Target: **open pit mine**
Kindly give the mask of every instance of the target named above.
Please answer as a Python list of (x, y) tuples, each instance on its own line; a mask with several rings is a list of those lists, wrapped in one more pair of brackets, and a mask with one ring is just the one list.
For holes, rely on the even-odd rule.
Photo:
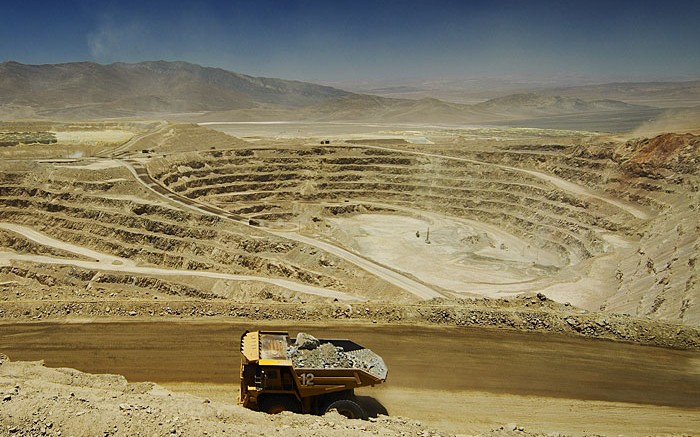
[[(700, 283), (700, 220), (700, 135), (671, 133), (633, 138), (587, 131), (351, 124), (324, 135), (306, 134), (294, 126), (130, 121), (52, 122), (0, 122), (0, 353), (0, 435), (158, 434), (163, 435), (282, 433), (289, 435), (428, 435), (665, 434), (688, 435), (700, 432)], [(247, 330), (317, 332), (325, 338), (353, 338), (382, 356), (389, 370), (387, 382), (366, 395), (383, 411), (363, 423), (329, 412), (326, 416), (268, 415), (238, 407), (238, 338)]]

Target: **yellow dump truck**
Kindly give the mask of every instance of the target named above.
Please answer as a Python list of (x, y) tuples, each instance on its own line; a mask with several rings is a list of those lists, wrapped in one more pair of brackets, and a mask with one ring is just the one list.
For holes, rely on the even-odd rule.
[(247, 331), (242, 335), (240, 344), (241, 356), (240, 378), (241, 386), (240, 401), (244, 407), (273, 414), (285, 411), (301, 413), (322, 414), (333, 409), (347, 417), (355, 419), (367, 419), (368, 414), (354, 394), (354, 388), (384, 383), (387, 376), (387, 369), (382, 359), (370, 350), (349, 340), (327, 339), (317, 339), (307, 334), (299, 333), (294, 341), (287, 332), (259, 331)]

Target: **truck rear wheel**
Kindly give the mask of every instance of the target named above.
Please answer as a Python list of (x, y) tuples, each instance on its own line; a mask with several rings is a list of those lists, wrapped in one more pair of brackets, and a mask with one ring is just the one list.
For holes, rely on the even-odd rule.
[(266, 396), (258, 399), (258, 406), (260, 411), (270, 414), (277, 414), (285, 411), (289, 411), (295, 413), (301, 413), (301, 405), (297, 400), (289, 396)]
[(367, 420), (368, 416), (364, 409), (358, 404), (355, 401), (347, 399), (342, 399), (331, 403), (327, 408), (326, 413), (332, 410), (336, 410), (340, 414), (350, 419), (358, 419)]

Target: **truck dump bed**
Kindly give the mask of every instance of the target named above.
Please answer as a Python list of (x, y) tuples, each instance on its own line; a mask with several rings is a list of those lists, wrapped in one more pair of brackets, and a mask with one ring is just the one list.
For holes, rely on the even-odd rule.
[(387, 376), (387, 368), (382, 358), (370, 350), (354, 342), (344, 339), (317, 339), (304, 334), (297, 335), (297, 341), (293, 341), (286, 332), (271, 332), (258, 331), (245, 333), (241, 340), (241, 353), (248, 362), (257, 362), (261, 365), (269, 365), (292, 366), (297, 375), (302, 375), (313, 372), (316, 384), (322, 384), (325, 378), (347, 379), (349, 386), (356, 387), (379, 384), (385, 381)]

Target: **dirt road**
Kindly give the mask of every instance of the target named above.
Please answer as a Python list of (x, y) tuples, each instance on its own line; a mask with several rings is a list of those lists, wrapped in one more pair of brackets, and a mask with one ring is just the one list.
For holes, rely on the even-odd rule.
[(616, 434), (677, 433), (700, 432), (700, 354), (610, 342), (492, 330), (398, 326), (333, 326), (257, 324), (239, 322), (223, 323), (123, 323), (53, 324), (49, 323), (0, 325), (0, 351), (17, 360), (44, 360), (48, 366), (67, 366), (90, 372), (123, 374), (131, 381), (155, 381), (177, 390), (187, 391), (213, 399), (235, 401), (237, 395), (238, 339), (243, 330), (264, 327), (308, 332), (319, 336), (351, 338), (383, 356), (389, 368), (388, 384), (361, 393), (375, 397), (386, 406), (390, 414), (410, 417), (453, 432), (463, 432), (511, 422), (541, 430)]
[(67, 251), (94, 259), (95, 261), (56, 257), (0, 251), (0, 265), (6, 264), (12, 261), (19, 261), (55, 265), (71, 265), (90, 270), (125, 272), (158, 276), (192, 276), (239, 281), (263, 282), (276, 285), (294, 291), (351, 302), (364, 301), (362, 298), (339, 291), (321, 287), (317, 287), (283, 279), (260, 276), (231, 274), (214, 272), (139, 266), (129, 259), (117, 257), (97, 252), (87, 248), (56, 240), (47, 235), (24, 226), (0, 222), (0, 229), (5, 229), (24, 236), (28, 239), (47, 246)]
[(355, 254), (333, 244), (321, 240), (290, 232), (271, 232), (273, 234), (297, 241), (316, 247), (350, 262), (359, 267), (411, 293), (420, 298), (425, 300), (438, 297), (445, 297), (443, 294), (436, 291), (430, 287), (399, 272), (390, 269), (382, 265), (371, 260)]

